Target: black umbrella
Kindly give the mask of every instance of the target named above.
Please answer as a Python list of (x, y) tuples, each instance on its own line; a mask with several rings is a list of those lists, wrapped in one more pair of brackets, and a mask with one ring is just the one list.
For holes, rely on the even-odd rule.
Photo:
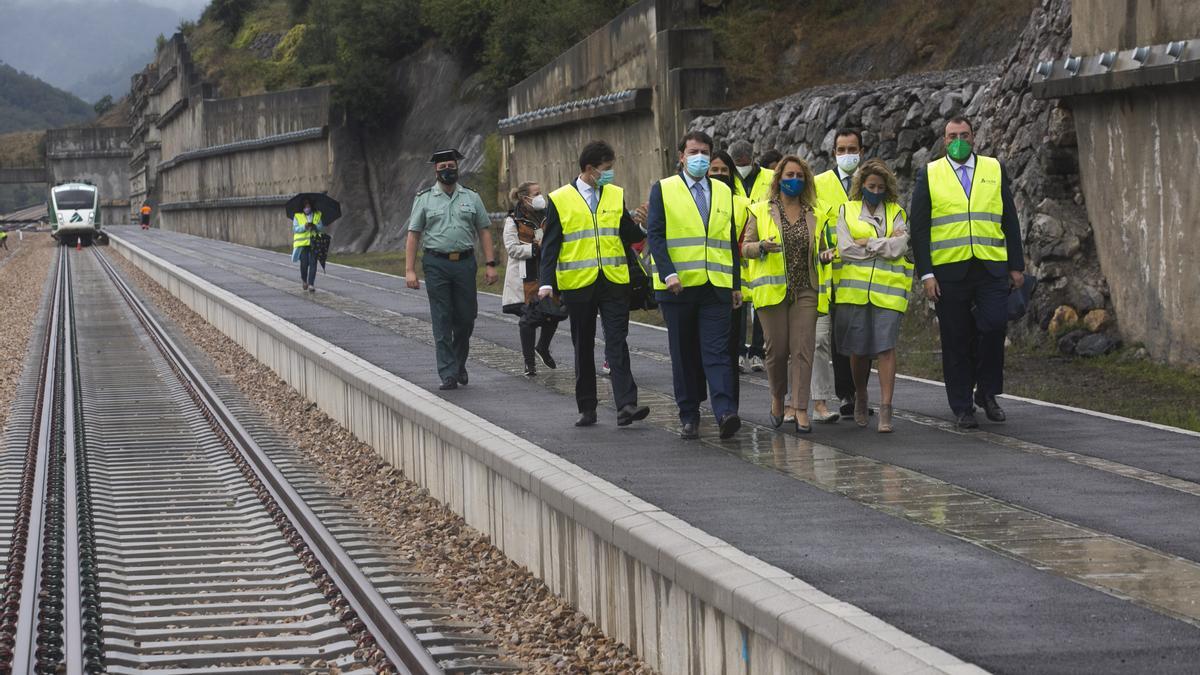
[(288, 218), (293, 218), (297, 212), (303, 212), (304, 201), (309, 201), (314, 211), (319, 211), (322, 215), (322, 222), (326, 227), (341, 217), (341, 210), (340, 203), (336, 200), (323, 193), (299, 193), (288, 201), (284, 207)]

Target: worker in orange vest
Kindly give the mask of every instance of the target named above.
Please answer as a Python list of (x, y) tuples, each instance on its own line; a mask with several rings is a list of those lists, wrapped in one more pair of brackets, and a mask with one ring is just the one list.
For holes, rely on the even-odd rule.
[(147, 204), (144, 203), (140, 210), (141, 218), (141, 228), (145, 230), (149, 229), (150, 221), (151, 207)]

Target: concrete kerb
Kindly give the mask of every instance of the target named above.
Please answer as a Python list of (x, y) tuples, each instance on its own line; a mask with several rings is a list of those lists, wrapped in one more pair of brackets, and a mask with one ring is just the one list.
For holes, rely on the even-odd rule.
[[(343, 382), (354, 397), (326, 412), (348, 426), (349, 407), (362, 399), (394, 412), (411, 429), (400, 434), (430, 433), (443, 444), (466, 454), (537, 502), (646, 567), (648, 571), (674, 583), (704, 605), (741, 625), (778, 653), (758, 654), (759, 664), (769, 660), (819, 672), (892, 674), (925, 668), (938, 673), (980, 673), (985, 672), (911, 636), (853, 606), (825, 594), (784, 571), (748, 555), (573, 464), (346, 351), (304, 331), (289, 322), (113, 235), (111, 246), (221, 330), (254, 353), (244, 333), (259, 334), (284, 350), (268, 365), (313, 401), (317, 392), (304, 391), (305, 374), (285, 371), (282, 361), (313, 365)], [(519, 560), (523, 544), (492, 534), (497, 545), (531, 570), (550, 569), (552, 560)], [(507, 514), (499, 488), (472, 497), (495, 501), (486, 508), (496, 522), (521, 516), (517, 510)], [(699, 656), (720, 652), (721, 646), (703, 645), (704, 633), (695, 633), (688, 641)], [(639, 654), (653, 666), (664, 669), (667, 645), (658, 645), (657, 652)], [(612, 636), (636, 648), (649, 642), (636, 632)], [(666, 617), (672, 613), (662, 606), (627, 610), (647, 612), (646, 617)], [(254, 326), (249, 331), (223, 323), (220, 314)], [(605, 598), (632, 596), (624, 588), (604, 588)], [(597, 587), (617, 579), (591, 579)], [(725, 660), (736, 669), (742, 658)], [(465, 517), (469, 509), (453, 504)], [(362, 439), (362, 429), (350, 429)], [(408, 475), (420, 483), (423, 475)], [(485, 523), (470, 523), (486, 531)]]

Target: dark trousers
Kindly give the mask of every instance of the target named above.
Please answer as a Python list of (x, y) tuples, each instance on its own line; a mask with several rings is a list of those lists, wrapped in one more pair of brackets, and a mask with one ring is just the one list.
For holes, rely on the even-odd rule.
[(993, 277), (982, 265), (973, 264), (962, 281), (939, 281), (942, 296), (935, 305), (941, 333), (943, 372), (949, 405), (957, 416), (974, 409), (973, 392), (983, 397), (1000, 395), (1003, 389), (1004, 347), (1007, 325), (1008, 277)]
[(599, 314), (605, 341), (604, 353), (609, 365), (614, 401), (617, 409), (637, 404), (638, 390), (632, 374), (627, 340), (629, 321), (629, 286), (611, 283), (601, 276), (590, 288), (563, 292), (563, 297), (568, 311), (574, 352), (576, 383), (575, 393), (579, 412), (595, 411), (598, 404), (595, 356), (596, 319)]
[(314, 247), (310, 246), (300, 248), (300, 275), (303, 283), (310, 285), (314, 285), (318, 264), (316, 251)]
[(430, 255), (424, 255), (422, 262), (436, 348), (437, 371), (440, 379), (455, 378), (464, 370), (468, 358), (470, 341), (477, 312), (476, 280), (477, 264), (473, 256), (454, 261)]
[[(841, 354), (838, 350), (836, 336), (830, 340), (830, 346), (835, 382), (835, 391), (840, 400), (851, 401), (855, 398), (856, 388), (851, 369), (849, 356)], [(830, 303), (831, 324), (836, 311), (836, 303)], [(868, 381), (870, 373), (868, 369)]]
[[(757, 312), (753, 310), (752, 305), (746, 304), (739, 310), (735, 310), (734, 322), (736, 337), (739, 348), (737, 356), (741, 356), (765, 358), (765, 341), (761, 324)], [(746, 314), (751, 316), (751, 342), (747, 346), (746, 339)]]
[(537, 335), (538, 327), (523, 325), (518, 326), (523, 356), (526, 366), (535, 364), (535, 343), (538, 350), (548, 350), (551, 341), (557, 329), (557, 323), (551, 322), (540, 326), (540, 339)]
[[(729, 347), (729, 359), (733, 373), (732, 382), (732, 397), (735, 409), (740, 408), (740, 375), (738, 369), (738, 359), (745, 353), (744, 334), (745, 320), (748, 306), (744, 304), (737, 309), (731, 311), (731, 325)], [(740, 334), (738, 328), (742, 328)]]
[(729, 355), (729, 346), (731, 326), (729, 305), (724, 303), (668, 302), (660, 302), (660, 308), (668, 328), (670, 354), (672, 361), (675, 397), (679, 410), (679, 417), (682, 423), (699, 422), (699, 406), (705, 395), (706, 382), (714, 413), (718, 421), (737, 411), (734, 390), (734, 368)]

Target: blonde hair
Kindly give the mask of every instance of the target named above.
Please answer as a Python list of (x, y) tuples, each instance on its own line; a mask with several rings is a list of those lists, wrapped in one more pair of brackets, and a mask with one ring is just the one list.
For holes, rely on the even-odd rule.
[(800, 166), (805, 186), (799, 197), (801, 204), (811, 210), (816, 202), (815, 180), (811, 169), (807, 162), (795, 155), (785, 155), (776, 165), (769, 195), (771, 201), (778, 199), (780, 194), (780, 185), (784, 169), (791, 163), (795, 163)]
[(899, 193), (897, 180), (894, 174), (881, 159), (877, 158), (865, 161), (857, 170), (853, 176), (849, 193), (852, 201), (863, 201), (863, 185), (868, 177), (874, 175), (883, 179), (885, 183), (885, 189), (884, 202), (899, 202)]
[(520, 203), (525, 197), (529, 196), (532, 187), (540, 185), (536, 182), (524, 182), (509, 192), (509, 200), (514, 206)]

